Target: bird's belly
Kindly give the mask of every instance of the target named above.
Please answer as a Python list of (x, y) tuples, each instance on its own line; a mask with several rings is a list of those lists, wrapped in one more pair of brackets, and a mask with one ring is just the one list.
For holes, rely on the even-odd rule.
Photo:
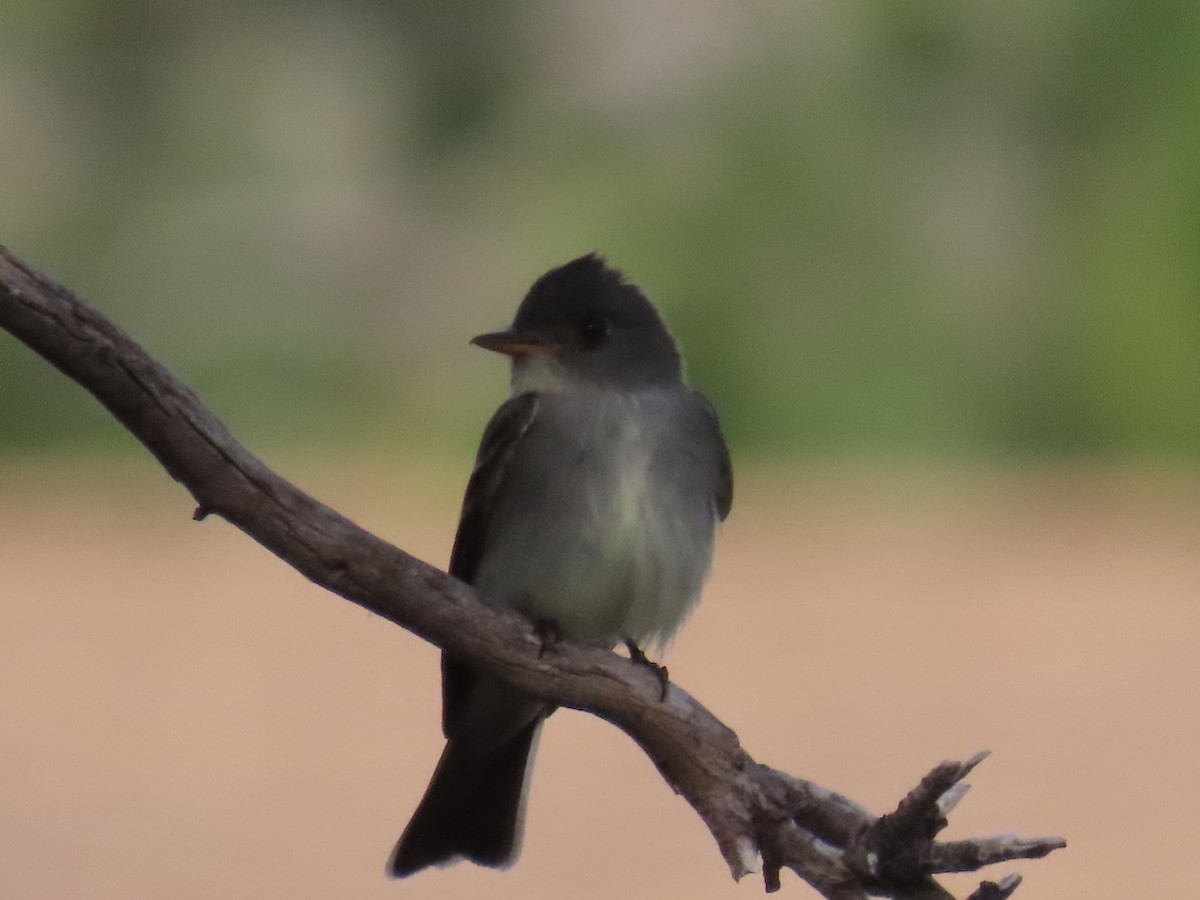
[(618, 478), (598, 479), (594, 486), (563, 486), (562, 508), (546, 510), (497, 530), (497, 543), (490, 549), (476, 582), (482, 591), (535, 617), (553, 621), (565, 637), (606, 646), (630, 639), (641, 645), (665, 642), (683, 621), (697, 598), (711, 559), (713, 514), (670, 480), (653, 484), (646, 466), (624, 465)]

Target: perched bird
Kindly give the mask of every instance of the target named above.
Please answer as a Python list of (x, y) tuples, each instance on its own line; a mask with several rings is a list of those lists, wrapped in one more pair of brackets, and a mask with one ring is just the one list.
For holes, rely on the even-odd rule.
[[(674, 633), (697, 600), (710, 566), (715, 524), (727, 516), (733, 496), (730, 459), (713, 407), (684, 384), (680, 353), (658, 313), (643, 293), (597, 255), (585, 255), (545, 274), (530, 289), (508, 330), (476, 336), (471, 343), (511, 357), (511, 395), (487, 425), (465, 496), (449, 570), (492, 601), (511, 606), (563, 638), (609, 648), (626, 641), (635, 656), (651, 642), (661, 647)], [(389, 874), (399, 877), (464, 858), (489, 867), (511, 866), (520, 848), (529, 771), (542, 724), (554, 707), (443, 653), (443, 729), (447, 742), (427, 791), (389, 859)]]

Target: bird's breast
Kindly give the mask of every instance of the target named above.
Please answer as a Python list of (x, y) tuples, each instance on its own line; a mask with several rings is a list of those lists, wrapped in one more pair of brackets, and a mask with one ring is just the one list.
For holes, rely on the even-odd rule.
[(623, 398), (558, 411), (567, 420), (540, 431), (541, 445), (531, 444), (530, 480), (521, 496), (537, 500), (512, 504), (504, 522), (498, 524), (481, 569), (479, 586), (489, 593), (489, 580), (512, 603), (530, 614), (557, 622), (564, 634), (579, 640), (609, 645), (629, 638), (641, 643), (665, 640), (673, 633), (695, 601), (709, 566), (714, 521), (710, 498), (697, 483), (688, 455), (671, 419), (672, 407)]

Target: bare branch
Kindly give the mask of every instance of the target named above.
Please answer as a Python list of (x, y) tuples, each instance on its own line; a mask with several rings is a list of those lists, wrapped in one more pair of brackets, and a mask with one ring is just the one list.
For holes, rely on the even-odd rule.
[[(1011, 836), (938, 844), (934, 839), (966, 787), (960, 782), (984, 757), (938, 765), (890, 814), (879, 818), (837, 793), (758, 764), (742, 748), (735, 734), (674, 683), (661, 701), (661, 683), (651, 671), (611, 652), (560, 642), (544, 656), (530, 623), (511, 610), (489, 606), (468, 586), (368, 533), (277, 475), (242, 446), (185, 385), (149, 357), (132, 339), (87, 304), (0, 248), (0, 325), (92, 393), (195, 498), (197, 521), (214, 514), (226, 519), (312, 581), (532, 693), (557, 704), (591, 712), (622, 728), (650, 757), (670, 786), (687, 800), (707, 824), (735, 880), (761, 867), (767, 891), (778, 890), (780, 869), (789, 867), (826, 897), (848, 900), (878, 894), (907, 898), (949, 896), (931, 877), (939, 872), (968, 871), (1002, 860), (1039, 857), (1066, 845), (1060, 838), (1021, 840)], [(1020, 881), (1013, 875), (997, 885), (987, 881), (971, 897), (1006, 898)]]

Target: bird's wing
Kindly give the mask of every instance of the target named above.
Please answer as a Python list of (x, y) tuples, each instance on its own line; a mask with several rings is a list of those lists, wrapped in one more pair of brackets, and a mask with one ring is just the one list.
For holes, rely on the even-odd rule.
[[(485, 430), (472, 474), (468, 482), (449, 566), (449, 573), (468, 583), (473, 583), (486, 546), (492, 512), (496, 509), (496, 501), (504, 487), (514, 453), (536, 418), (538, 407), (537, 394), (526, 393), (506, 401), (492, 417)], [(470, 668), (443, 653), (443, 733), (449, 738), (455, 730), (468, 694), (476, 676)]]
[(527, 393), (508, 400), (499, 408), (487, 425), (466, 490), (449, 566), (449, 573), (468, 583), (474, 583), (490, 524), (490, 516), (496, 507), (496, 500), (506, 481), (510, 463), (515, 451), (536, 417), (538, 402), (537, 394)]
[(731, 458), (721, 430), (715, 408), (705, 396), (695, 392), (707, 415), (707, 420), (718, 449), (716, 462), (717, 466), (716, 479), (714, 487), (714, 502), (716, 511), (721, 522), (726, 519), (731, 509), (733, 497), (733, 476)]

